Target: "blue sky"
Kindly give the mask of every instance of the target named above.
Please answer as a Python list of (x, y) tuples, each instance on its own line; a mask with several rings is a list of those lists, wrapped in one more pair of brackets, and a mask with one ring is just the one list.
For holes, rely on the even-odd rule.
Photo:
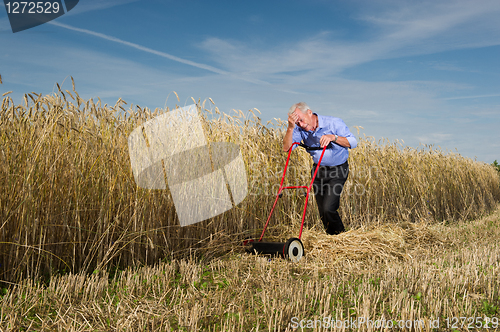
[[(0, 93), (11, 91), (16, 102), (21, 102), (22, 94), (32, 92), (51, 94), (56, 82), (71, 90), (70, 76), (74, 77), (77, 90), (84, 99), (100, 97), (103, 102), (113, 105), (120, 97), (130, 104), (152, 108), (192, 103), (190, 97), (202, 100), (212, 98), (221, 111), (260, 109), (263, 121), (275, 118), (286, 119), (287, 110), (294, 102), (305, 101), (315, 112), (342, 118), (355, 134), (354, 126), (362, 126), (364, 135), (401, 141), (413, 147), (428, 143), (489, 164), (500, 156), (500, 0), (460, 1), (353, 0), (347, 1), (308, 0), (242, 1), (185, 1), (82, 0), (70, 13), (43, 25), (13, 34), (5, 10), (0, 10), (0, 72), (3, 82)], [(182, 102), (177, 102), (171, 91), (176, 91)]]

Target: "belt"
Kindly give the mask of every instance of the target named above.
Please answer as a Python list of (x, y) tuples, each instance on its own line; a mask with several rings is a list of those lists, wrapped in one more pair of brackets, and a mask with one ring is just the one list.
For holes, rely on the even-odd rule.
[[(348, 161), (343, 162), (345, 163), (339, 165), (333, 166), (324, 165), (320, 165), (320, 167), (329, 168), (339, 167), (348, 166)], [(315, 162), (313, 165), (313, 168), (316, 168), (317, 166), (317, 165)]]

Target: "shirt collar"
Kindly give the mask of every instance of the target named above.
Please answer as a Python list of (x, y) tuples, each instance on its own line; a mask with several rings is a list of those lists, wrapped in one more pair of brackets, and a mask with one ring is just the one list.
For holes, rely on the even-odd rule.
[(317, 132), (321, 127), (322, 129), (324, 125), (324, 121), (323, 116), (316, 114), (318, 113), (312, 113), (317, 116), (318, 121), (318, 125), (316, 129)]

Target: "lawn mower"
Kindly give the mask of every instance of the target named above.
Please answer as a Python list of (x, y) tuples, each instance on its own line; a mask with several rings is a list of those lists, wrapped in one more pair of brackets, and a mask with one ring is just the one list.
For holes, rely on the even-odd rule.
[[(303, 229), (308, 202), (309, 196), (316, 176), (324, 154), (328, 146), (323, 147), (309, 147), (302, 143), (294, 142), (290, 148), (277, 195), (262, 232), (261, 236), (258, 240), (254, 239), (245, 240), (243, 243), (248, 253), (279, 256), (289, 259), (294, 262), (298, 262), (304, 255), (304, 247), (301, 241), (301, 237)], [(298, 238), (291, 238), (285, 242), (268, 242), (263, 240), (264, 235), (279, 198), (282, 197), (284, 189), (306, 189), (305, 200), (300, 230)], [(310, 183), (308, 186), (284, 186), (284, 181), (288, 166), (292, 150), (292, 149), (295, 144), (304, 148), (308, 151), (313, 150), (323, 150), (316, 167)]]

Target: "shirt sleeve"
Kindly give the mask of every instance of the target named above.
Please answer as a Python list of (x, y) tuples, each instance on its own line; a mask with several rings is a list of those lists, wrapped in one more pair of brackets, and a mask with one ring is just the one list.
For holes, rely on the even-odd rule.
[(346, 138), (350, 144), (350, 149), (354, 149), (357, 145), (357, 141), (355, 137), (350, 131), (346, 124), (345, 124), (343, 120), (339, 119), (337, 134), (337, 135), (342, 137), (346, 137)]
[(350, 149), (356, 148), (357, 144), (357, 141), (355, 137), (353, 136), (351, 137), (346, 137), (350, 144)]

